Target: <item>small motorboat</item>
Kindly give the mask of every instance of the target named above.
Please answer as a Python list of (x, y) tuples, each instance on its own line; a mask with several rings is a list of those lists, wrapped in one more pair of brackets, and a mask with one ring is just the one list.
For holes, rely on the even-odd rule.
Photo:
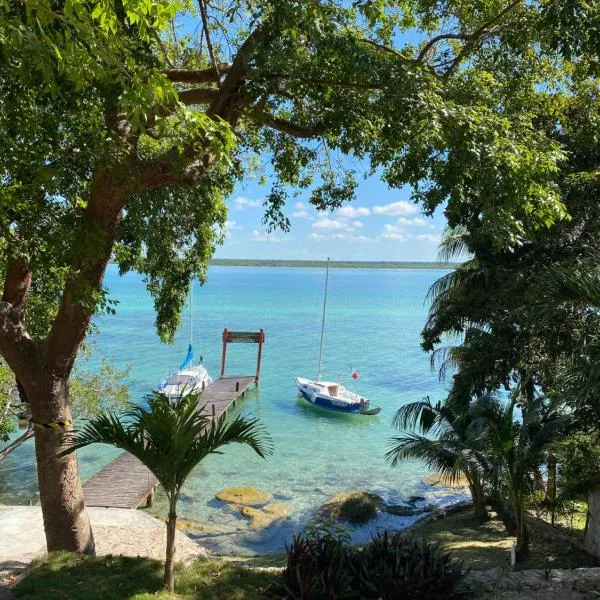
[(369, 400), (335, 382), (317, 381), (296, 377), (296, 384), (303, 397), (311, 403), (322, 408), (339, 412), (351, 414), (360, 414), (371, 415), (378, 414), (382, 408), (370, 404)]

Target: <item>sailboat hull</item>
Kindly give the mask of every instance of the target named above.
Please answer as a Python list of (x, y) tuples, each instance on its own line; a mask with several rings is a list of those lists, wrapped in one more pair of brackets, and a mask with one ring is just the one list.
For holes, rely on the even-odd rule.
[[(317, 382), (297, 377), (296, 382), (299, 391), (303, 398), (312, 404), (328, 410), (349, 414), (360, 414), (361, 410), (368, 406), (368, 401), (357, 396), (351, 392), (347, 392), (342, 386), (327, 382)], [(329, 393), (328, 387), (336, 386), (338, 393), (334, 395)], [(345, 394), (356, 396), (356, 398), (350, 397), (346, 397)]]

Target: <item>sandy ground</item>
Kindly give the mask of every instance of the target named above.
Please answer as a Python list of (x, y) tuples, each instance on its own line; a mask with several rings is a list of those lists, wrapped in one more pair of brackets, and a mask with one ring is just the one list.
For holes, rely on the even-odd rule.
[[(149, 557), (164, 560), (166, 541), (166, 527), (165, 523), (142, 511), (126, 509), (110, 509), (90, 507), (87, 510), (91, 521), (98, 555), (112, 554), (116, 555)], [(32, 560), (46, 552), (45, 538), (41, 511), (40, 507), (16, 506), (0, 506), (0, 582), (13, 573), (23, 571)], [(185, 562), (207, 557), (206, 550), (194, 542), (183, 533), (176, 532), (176, 560)]]

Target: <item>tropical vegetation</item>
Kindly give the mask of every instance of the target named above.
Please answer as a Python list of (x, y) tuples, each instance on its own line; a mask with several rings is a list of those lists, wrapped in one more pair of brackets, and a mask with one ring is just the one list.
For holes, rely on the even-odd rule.
[(269, 438), (265, 435), (256, 419), (239, 416), (229, 421), (226, 413), (215, 419), (206, 413), (200, 401), (200, 393), (191, 392), (181, 398), (172, 405), (168, 396), (158, 391), (146, 396), (146, 406), (135, 406), (120, 417), (113, 413), (101, 414), (91, 419), (80, 429), (72, 432), (59, 456), (68, 455), (79, 449), (95, 443), (108, 444), (129, 452), (149, 468), (158, 480), (167, 497), (169, 507), (167, 527), (166, 559), (164, 573), (164, 585), (169, 591), (174, 592), (174, 565), (177, 506), (182, 487), (193, 469), (209, 454), (220, 453), (223, 446), (234, 443), (247, 445), (263, 458), (271, 453)]
[(293, 599), (336, 600), (354, 597), (368, 599), (392, 600), (396, 598), (414, 599), (427, 598), (432, 600), (455, 597), (455, 589), (463, 575), (463, 563), (444, 551), (438, 545), (397, 533), (392, 535), (386, 531), (379, 533), (367, 544), (361, 547), (349, 546), (349, 536), (342, 531), (321, 526), (313, 528), (304, 534), (295, 536), (287, 551), (287, 563), (283, 575), (285, 591)]
[[(298, 189), (310, 189), (311, 203), (320, 210), (335, 208), (352, 199), (358, 178), (344, 157), (356, 157), (391, 186), (412, 185), (414, 199), (429, 214), (442, 205), (451, 227), (469, 226), (492, 251), (513, 250), (569, 216), (563, 192), (593, 185), (593, 170), (572, 147), (593, 148), (596, 118), (597, 16), (594, 4), (484, 0), (480, 3), (378, 0), (266, 1), (169, 2), (90, 3), (84, 0), (22, 2), (9, 0), (0, 6), (0, 197), (2, 300), (0, 315), (0, 349), (37, 421), (71, 421), (69, 382), (75, 359), (95, 314), (115, 310), (102, 279), (108, 260), (115, 259), (122, 274), (132, 269), (142, 273), (155, 303), (157, 332), (166, 340), (173, 336), (192, 276), (205, 280), (207, 263), (223, 234), (227, 197), (236, 181), (261, 173), (261, 161), (268, 162), (271, 188), (265, 200), (265, 226), (289, 228), (284, 202)], [(82, 500), (75, 455), (57, 457), (60, 429), (35, 431), (40, 494), (48, 548), (93, 552), (93, 538)]]

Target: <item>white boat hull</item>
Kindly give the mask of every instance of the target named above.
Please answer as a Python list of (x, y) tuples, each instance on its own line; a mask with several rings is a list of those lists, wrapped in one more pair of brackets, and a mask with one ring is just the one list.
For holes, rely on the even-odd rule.
[(161, 381), (159, 391), (167, 396), (170, 402), (174, 402), (187, 395), (193, 392), (201, 392), (213, 381), (203, 364), (182, 369), (170, 375)]

